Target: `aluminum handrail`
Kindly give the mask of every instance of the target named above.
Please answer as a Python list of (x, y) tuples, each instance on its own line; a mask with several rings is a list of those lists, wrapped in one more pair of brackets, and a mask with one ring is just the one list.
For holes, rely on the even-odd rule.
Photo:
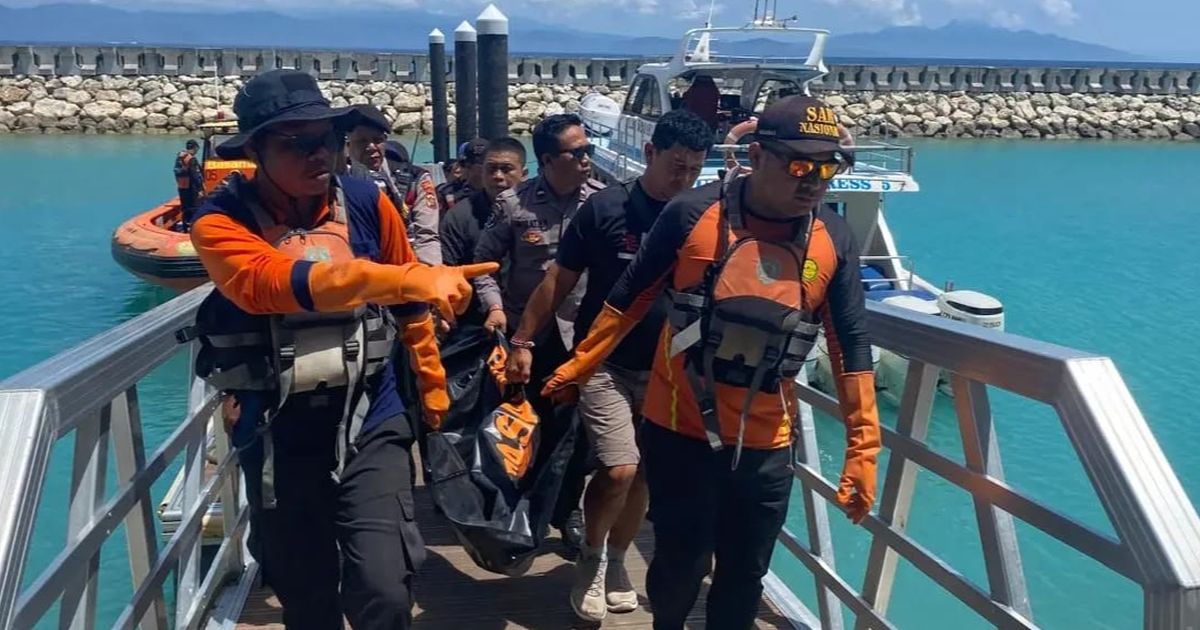
[[(883, 446), (891, 451), (880, 488), (878, 510), (861, 523), (872, 539), (863, 588), (856, 590), (835, 570), (826, 505), (835, 501), (837, 488), (821, 475), (811, 408), (839, 418), (838, 400), (798, 379), (796, 392), (803, 403), (796, 472), (809, 521), (807, 544), (785, 528), (780, 541), (814, 576), (821, 603), (819, 614), (811, 612), (788, 591), (768, 588), (768, 595), (803, 613), (794, 617), (795, 627), (810, 627), (815, 618), (822, 628), (843, 628), (838, 600), (855, 613), (858, 629), (894, 627), (886, 617), (899, 558), (903, 558), (991, 625), (1002, 628), (1037, 628), (1029, 600), (1013, 519), (1038, 529), (1143, 588), (1143, 628), (1171, 630), (1200, 627), (1200, 520), (1111, 359), (1056, 345), (868, 301), (869, 326), (874, 344), (908, 358), (909, 363), (895, 428), (883, 426)], [(1115, 537), (1089, 527), (1006, 484), (988, 394), (989, 385), (1049, 406), (1056, 412), (1075, 453), (1116, 533)], [(905, 532), (920, 468), (971, 494), (984, 556), (988, 584), (978, 585)], [(944, 372), (950, 376), (965, 465), (939, 453), (925, 443), (939, 377)]]
[[(801, 413), (796, 472), (808, 522), (807, 542), (785, 529), (780, 542), (808, 568), (820, 592), (819, 612), (811, 612), (776, 575), (766, 581), (768, 595), (797, 623), (842, 629), (840, 601), (857, 615), (859, 627), (892, 628), (887, 612), (899, 557), (904, 559), (992, 625), (1004, 628), (1035, 627), (1013, 522), (1020, 519), (1143, 588), (1144, 627), (1170, 630), (1200, 627), (1200, 520), (1111, 360), (1100, 356), (882, 304), (867, 303), (869, 326), (875, 344), (908, 358), (909, 365), (895, 428), (883, 428), (883, 445), (891, 451), (881, 485), (878, 511), (862, 523), (872, 541), (864, 583), (858, 591), (836, 570), (827, 508), (837, 491), (821, 474), (812, 413)], [(187, 350), (175, 342), (174, 331), (191, 320), (207, 289), (201, 287), (0, 383), (0, 442), (7, 446), (0, 460), (0, 627), (29, 628), (57, 603), (60, 627), (91, 628), (95, 623), (100, 551), (124, 522), (134, 594), (120, 612), (116, 628), (197, 628), (213, 605), (226, 578), (254, 567), (241, 554), (247, 516), (237, 483), (237, 463), (220, 430), (211, 431), (217, 440), (217, 466), (205, 475), (206, 434), (220, 420), (216, 394), (193, 379), (187, 415), (155, 452), (146, 455), (138, 403), (138, 381), (175, 354)], [(990, 385), (1054, 408), (1116, 534), (1094, 530), (1005, 483), (987, 391)], [(988, 584), (976, 584), (905, 531), (920, 467), (970, 494), (974, 505)], [(74, 438), (68, 537), (63, 549), (42, 573), (27, 581), (24, 571), (54, 444), (69, 434)], [(177, 530), (161, 548), (155, 538), (150, 490), (180, 453), (184, 453), (183, 514)], [(955, 461), (924, 444), (940, 373), (949, 372), (965, 464)], [(202, 576), (200, 556), (202, 518), (213, 500), (221, 500), (226, 530), (216, 557)], [(796, 391), (805, 404), (837, 416), (837, 400), (801, 382)], [(106, 493), (108, 446), (114, 450), (119, 488)], [(172, 571), (177, 577), (175, 611), (168, 613), (165, 580)]]
[[(95, 627), (101, 552), (124, 526), (133, 596), (126, 602), (112, 627), (155, 629), (200, 627), (217, 592), (230, 577), (245, 570), (242, 545), (248, 514), (240, 492), (236, 453), (230, 449), (224, 431), (210, 429), (221, 424), (217, 394), (192, 377), (186, 416), (156, 451), (146, 454), (139, 402), (139, 382), (173, 356), (193, 349), (176, 341), (175, 332), (193, 321), (197, 307), (212, 286), (205, 285), (0, 382), (0, 440), (7, 448), (0, 460), (0, 628), (31, 628), (58, 603), (58, 627), (76, 629)], [(56, 471), (48, 470), (53, 448), (68, 435), (74, 439), (66, 544), (43, 571), (28, 580), (24, 572), (45, 484)], [(151, 489), (183, 455), (183, 520), (161, 548), (155, 530)], [(226, 516), (224, 542), (205, 571), (201, 564), (201, 526), (210, 505), (219, 500)], [(110, 447), (116, 466), (117, 489), (107, 493), (107, 465)], [(216, 469), (205, 473), (210, 434), (215, 439)], [(174, 590), (174, 611), (169, 611), (167, 593)], [(166, 580), (172, 574), (175, 580), (169, 589)]]

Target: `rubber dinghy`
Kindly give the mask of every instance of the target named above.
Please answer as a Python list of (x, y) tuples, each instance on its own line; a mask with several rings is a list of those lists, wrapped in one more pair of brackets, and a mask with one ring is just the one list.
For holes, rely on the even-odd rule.
[[(207, 274), (198, 257), (187, 233), (176, 229), (182, 218), (180, 200), (176, 197), (123, 222), (113, 233), (111, 248), (113, 259), (130, 273), (150, 283), (181, 292), (200, 286), (208, 281)], [(234, 171), (249, 177), (256, 168), (252, 162), (244, 160), (221, 160), (212, 149), (236, 132), (236, 121), (220, 121), (199, 126), (204, 138), (202, 145), (202, 162), (205, 196), (217, 187)]]

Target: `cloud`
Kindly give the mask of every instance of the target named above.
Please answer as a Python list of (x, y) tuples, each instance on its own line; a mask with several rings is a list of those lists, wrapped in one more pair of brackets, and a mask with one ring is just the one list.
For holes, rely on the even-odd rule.
[(988, 21), (990, 25), (1008, 29), (1016, 29), (1024, 26), (1024, 20), (1021, 15), (1014, 12), (999, 8), (997, 8), (989, 14)]
[(1072, 24), (1078, 20), (1079, 16), (1074, 7), (1071, 0), (1039, 0), (1038, 5), (1041, 10), (1049, 17), (1060, 24), (1067, 25)]
[(828, 4), (838, 6), (843, 4), (852, 7), (862, 9), (879, 16), (886, 20), (891, 26), (910, 26), (922, 24), (922, 19), (919, 7), (915, 1), (905, 0), (822, 0)]

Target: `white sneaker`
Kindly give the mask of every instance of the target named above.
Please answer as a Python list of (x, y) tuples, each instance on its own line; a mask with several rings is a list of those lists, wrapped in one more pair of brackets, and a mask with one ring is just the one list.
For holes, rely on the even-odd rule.
[(639, 604), (637, 594), (630, 580), (623, 561), (610, 561), (606, 577), (606, 594), (607, 610), (616, 613), (627, 613), (636, 610)]
[(573, 610), (580, 619), (592, 622), (602, 621), (607, 613), (605, 590), (607, 561), (601, 553), (591, 554), (584, 550), (575, 564), (575, 582), (570, 595), (570, 600)]

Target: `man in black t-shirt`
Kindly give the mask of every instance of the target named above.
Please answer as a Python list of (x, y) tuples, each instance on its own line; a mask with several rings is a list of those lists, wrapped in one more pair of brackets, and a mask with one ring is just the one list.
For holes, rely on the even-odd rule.
[[(647, 491), (640, 470), (635, 426), (657, 343), (667, 312), (664, 304), (659, 306), (635, 328), (597, 373), (581, 388), (579, 411), (599, 468), (588, 486), (584, 500), (585, 539), (576, 568), (575, 582), (570, 597), (573, 609), (582, 620), (599, 621), (609, 612), (630, 612), (639, 604), (624, 565), (624, 556), (645, 515)], [(614, 284), (638, 250), (642, 235), (648, 232), (667, 201), (696, 182), (714, 134), (704, 121), (691, 112), (676, 109), (658, 120), (650, 143), (645, 146), (646, 171), (638, 180), (598, 191), (586, 200), (563, 234), (555, 261), (527, 304), (513, 340), (533, 340), (585, 273), (589, 276), (574, 328), (575, 342), (584, 338)], [(533, 361), (531, 348), (515, 343), (507, 367), (509, 382), (528, 382)]]

